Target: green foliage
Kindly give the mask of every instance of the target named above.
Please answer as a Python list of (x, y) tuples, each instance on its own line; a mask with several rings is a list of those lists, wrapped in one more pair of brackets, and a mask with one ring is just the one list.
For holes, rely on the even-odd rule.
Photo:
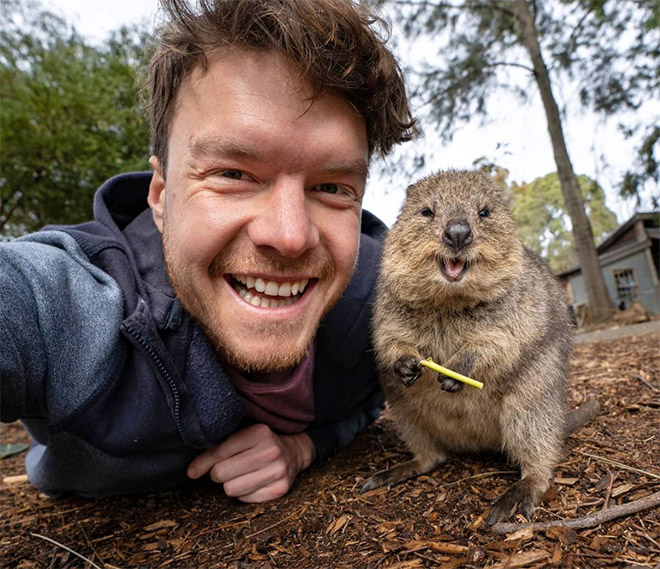
[(148, 168), (148, 125), (139, 112), (139, 100), (135, 72), (143, 57), (146, 36), (135, 29), (122, 29), (101, 45), (90, 45), (61, 19), (45, 10), (37, 3), (0, 0), (5, 21), (0, 32), (0, 150), (0, 236), (12, 236), (34, 230), (48, 223), (74, 223), (91, 219), (93, 193), (105, 179), (120, 172)]
[[(474, 162), (474, 166), (488, 174), (510, 197), (511, 208), (522, 240), (526, 246), (540, 254), (556, 273), (578, 264), (570, 218), (565, 206), (558, 175), (551, 173), (527, 183), (508, 183), (509, 171), (483, 157)], [(600, 243), (618, 227), (616, 215), (606, 206), (604, 190), (596, 181), (584, 175), (578, 175), (577, 179), (593, 233), (595, 245)]]
[(652, 125), (646, 129), (643, 140), (638, 150), (636, 160), (630, 169), (626, 172), (623, 180), (620, 185), (620, 194), (624, 197), (636, 198), (639, 207), (641, 187), (655, 185), (655, 193), (651, 194), (652, 203), (654, 208), (660, 208), (660, 196), (658, 193), (658, 184), (660, 181), (660, 165), (656, 156), (656, 149), (660, 149), (660, 127), (656, 125)]
[[(560, 271), (579, 264), (575, 251), (574, 241), (557, 174), (552, 173), (528, 183), (513, 184), (511, 188), (514, 217), (518, 225), (521, 237), (524, 243), (544, 257), (554, 271)], [(616, 215), (605, 204), (604, 191), (597, 182), (586, 176), (582, 175), (577, 178), (591, 225), (596, 246), (600, 242), (617, 227)]]
[[(476, 117), (489, 117), (488, 102), (497, 91), (504, 90), (515, 93), (525, 103), (533, 84), (533, 72), (514, 11), (514, 0), (457, 0), (453, 2), (405, 0), (372, 0), (378, 5), (387, 6), (397, 22), (412, 41), (423, 41), (425, 61), (409, 73), (416, 85), (414, 92), (422, 115), (447, 141), (462, 124)], [(660, 99), (660, 8), (657, 0), (549, 0), (542, 2), (525, 1), (534, 11), (537, 37), (554, 85), (568, 84), (577, 85), (580, 104), (604, 116), (637, 109), (645, 102)], [(646, 170), (642, 168), (633, 172), (638, 176), (625, 185), (625, 191), (635, 194), (649, 178)], [(649, 125), (625, 124), (631, 132)]]

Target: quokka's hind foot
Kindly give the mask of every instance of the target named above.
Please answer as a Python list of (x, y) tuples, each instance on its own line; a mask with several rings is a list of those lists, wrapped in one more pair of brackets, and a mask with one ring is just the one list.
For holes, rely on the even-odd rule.
[(402, 463), (391, 468), (377, 473), (369, 478), (360, 489), (360, 494), (382, 486), (387, 486), (388, 490), (395, 485), (418, 476), (432, 471), (445, 462), (444, 458), (429, 462), (423, 463), (416, 459)]
[(546, 489), (536, 481), (528, 479), (523, 479), (513, 484), (501, 497), (494, 502), (488, 517), (488, 523), (492, 525), (499, 522), (507, 520), (516, 514), (522, 514), (526, 519), (530, 520), (532, 515), (542, 496)]

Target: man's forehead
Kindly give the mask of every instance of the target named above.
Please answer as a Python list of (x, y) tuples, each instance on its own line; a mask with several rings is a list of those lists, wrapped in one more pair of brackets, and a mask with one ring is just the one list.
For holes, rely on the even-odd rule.
[(238, 46), (221, 46), (207, 51), (197, 64), (193, 66), (182, 86), (196, 84), (203, 81), (209, 75), (235, 74), (239, 75), (243, 74), (250, 68), (266, 69), (272, 75), (278, 74), (291, 86), (292, 92), (305, 99), (309, 99), (314, 93), (310, 82), (305, 79), (294, 63), (285, 56), (275, 51), (261, 50)]

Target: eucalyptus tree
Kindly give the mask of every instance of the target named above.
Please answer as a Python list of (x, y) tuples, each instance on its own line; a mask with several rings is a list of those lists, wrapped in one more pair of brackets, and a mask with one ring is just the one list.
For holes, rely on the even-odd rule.
[[(421, 108), (428, 109), (427, 116), (447, 140), (463, 124), (476, 116), (489, 114), (489, 99), (502, 89), (513, 91), (525, 102), (535, 88), (542, 102), (564, 203), (570, 217), (577, 255), (585, 277), (590, 312), (593, 320), (605, 318), (614, 308), (603, 279), (594, 245), (593, 233), (564, 137), (564, 115), (557, 102), (558, 86), (568, 82), (579, 85), (579, 104), (600, 114), (609, 115), (637, 108), (646, 101), (657, 99), (660, 91), (660, 73), (658, 67), (660, 52), (660, 10), (656, 0), (375, 0), (377, 4), (388, 6), (408, 39), (424, 45), (418, 52), (427, 55), (420, 66), (412, 69)], [(633, 194), (648, 177), (649, 168), (631, 170), (626, 189)], [(520, 107), (514, 107), (512, 113), (522, 112)]]

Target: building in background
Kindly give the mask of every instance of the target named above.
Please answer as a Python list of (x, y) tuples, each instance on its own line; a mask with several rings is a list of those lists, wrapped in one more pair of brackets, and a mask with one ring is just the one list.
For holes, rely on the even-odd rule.
[[(660, 212), (638, 213), (620, 226), (597, 247), (601, 269), (610, 295), (616, 306), (623, 310), (631, 307), (632, 303), (640, 303), (651, 313), (660, 314)], [(587, 297), (584, 278), (580, 267), (576, 266), (557, 275), (563, 283), (579, 324), (588, 322), (586, 311)]]

